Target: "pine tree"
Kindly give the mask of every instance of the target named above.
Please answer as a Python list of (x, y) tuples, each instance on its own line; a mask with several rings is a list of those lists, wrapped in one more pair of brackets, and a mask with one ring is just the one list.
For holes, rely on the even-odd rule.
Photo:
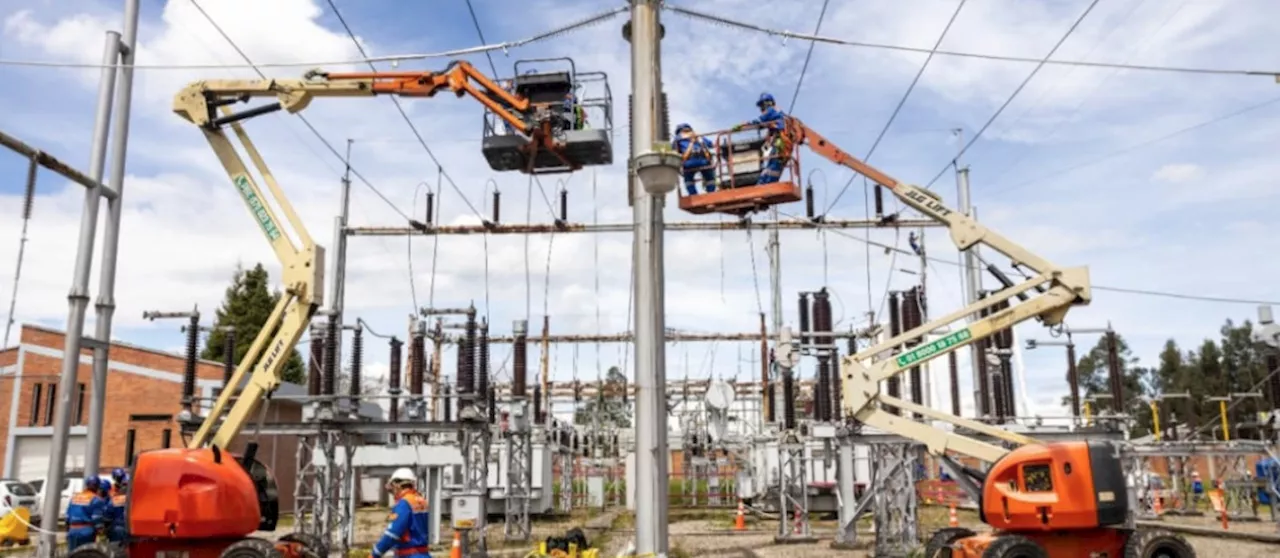
[[(250, 271), (238, 266), (231, 285), (226, 289), (222, 306), (217, 310), (214, 327), (201, 354), (201, 358), (220, 361), (224, 359), (225, 331), (221, 328), (233, 325), (235, 333), (235, 363), (239, 363), (266, 322), (282, 294), (278, 291), (272, 292), (268, 286), (270, 277), (260, 262)], [(301, 384), (305, 378), (303, 361), (296, 348), (286, 364), (283, 374), (284, 381)]]
[[(1150, 406), (1142, 399), (1153, 394), (1159, 388), (1158, 371), (1140, 366), (1122, 336), (1115, 334), (1120, 369), (1123, 399), (1121, 409), (1132, 418), (1134, 425), (1130, 435), (1141, 436), (1151, 433), (1152, 421)], [(1082, 401), (1091, 395), (1110, 394), (1108, 362), (1108, 342), (1106, 336), (1102, 336), (1093, 347), (1078, 360), (1077, 367)], [(1109, 412), (1113, 407), (1113, 401), (1103, 399), (1094, 405), (1094, 415), (1100, 414), (1103, 409)]]

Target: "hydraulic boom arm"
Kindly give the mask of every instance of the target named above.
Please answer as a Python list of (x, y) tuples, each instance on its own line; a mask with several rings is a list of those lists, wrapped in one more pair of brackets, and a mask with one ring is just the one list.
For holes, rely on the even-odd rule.
[[(996, 268), (989, 267), (1005, 288), (978, 302), (846, 357), (841, 362), (843, 413), (869, 426), (922, 442), (935, 454), (953, 451), (988, 461), (993, 461), (1008, 452), (1005, 448), (968, 437), (935, 429), (928, 425), (887, 412), (881, 406), (890, 406), (949, 423), (1019, 445), (1034, 443), (1033, 439), (979, 422), (958, 417), (879, 393), (880, 382), (1029, 319), (1037, 318), (1047, 325), (1060, 325), (1071, 306), (1089, 304), (1091, 296), (1087, 267), (1060, 268), (980, 224), (969, 216), (948, 209), (934, 193), (899, 181), (842, 150), (795, 118), (787, 117), (787, 132), (796, 144), (803, 143), (820, 156), (853, 170), (888, 189), (914, 209), (947, 226), (954, 244), (961, 250), (967, 250), (980, 243), (1008, 257), (1015, 267), (1029, 270), (1031, 277), (1016, 285)], [(893, 354), (891, 350), (1017, 296), (1020, 302), (901, 354)]]

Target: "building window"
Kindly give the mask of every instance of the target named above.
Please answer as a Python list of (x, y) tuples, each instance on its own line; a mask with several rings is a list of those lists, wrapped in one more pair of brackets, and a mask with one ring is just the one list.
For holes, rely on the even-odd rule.
[(162, 432), (162, 448), (166, 449), (170, 448), (171, 442), (171, 429), (164, 429)]
[(125, 457), (126, 467), (132, 467), (134, 463), (134, 454), (136, 434), (136, 429), (129, 429), (126, 434), (125, 449)]
[(77, 404), (75, 418), (75, 424), (79, 425), (85, 423), (83, 422), (84, 416), (84, 409), (86, 390), (86, 384), (80, 382), (77, 386)]
[(130, 421), (139, 422), (168, 422), (173, 419), (173, 415), (163, 414), (131, 414), (129, 418)]
[(54, 416), (54, 411), (56, 407), (56, 401), (58, 384), (54, 383), (50, 383), (48, 386), (47, 393), (46, 408), (44, 411), (44, 425), (48, 426), (52, 425)]
[(39, 420), (42, 401), (41, 397), (43, 384), (38, 383), (33, 385), (33, 395), (31, 405), (31, 413), (29, 417), (29, 426), (36, 426)]

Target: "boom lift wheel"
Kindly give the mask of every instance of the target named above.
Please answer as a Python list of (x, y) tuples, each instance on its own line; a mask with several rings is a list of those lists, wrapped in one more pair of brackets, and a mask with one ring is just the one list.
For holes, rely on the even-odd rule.
[(127, 555), (119, 545), (100, 542), (90, 544), (81, 546), (70, 552), (66, 558), (125, 558)]
[(219, 558), (285, 558), (283, 553), (271, 542), (263, 539), (255, 538), (248, 538), (236, 542), (225, 548)]
[(1195, 551), (1187, 541), (1180, 535), (1161, 529), (1139, 530), (1130, 536), (1124, 547), (1124, 558), (1195, 558)]
[(1011, 534), (1001, 535), (992, 542), (982, 554), (982, 558), (1048, 558), (1048, 554), (1038, 543), (1026, 537)]
[(935, 532), (926, 544), (924, 558), (952, 558), (952, 554), (950, 545), (960, 539), (974, 536), (975, 532), (966, 528), (944, 528)]

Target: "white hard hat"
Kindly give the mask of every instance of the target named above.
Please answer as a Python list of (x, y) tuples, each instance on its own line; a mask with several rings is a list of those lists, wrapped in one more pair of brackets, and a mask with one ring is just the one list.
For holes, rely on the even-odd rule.
[(411, 483), (416, 483), (416, 476), (412, 469), (403, 467), (394, 471), (389, 480), (394, 483), (400, 483), (404, 482)]

